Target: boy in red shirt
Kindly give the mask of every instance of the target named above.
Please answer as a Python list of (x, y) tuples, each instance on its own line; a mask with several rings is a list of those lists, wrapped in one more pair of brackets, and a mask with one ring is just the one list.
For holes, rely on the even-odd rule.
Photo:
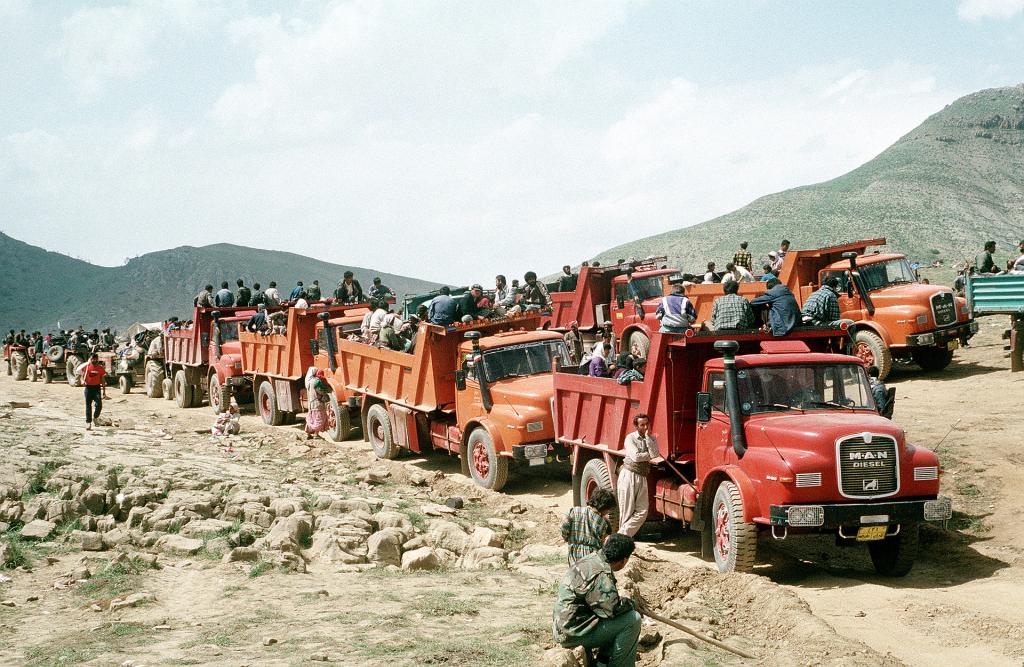
[(92, 430), (94, 419), (100, 415), (102, 408), (102, 391), (104, 387), (106, 371), (105, 367), (99, 363), (98, 354), (93, 353), (87, 363), (81, 365), (76, 371), (85, 386), (86, 430)]

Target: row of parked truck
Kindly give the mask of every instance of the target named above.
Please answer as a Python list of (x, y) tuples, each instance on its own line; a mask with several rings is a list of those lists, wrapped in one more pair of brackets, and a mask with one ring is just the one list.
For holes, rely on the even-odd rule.
[[(679, 521), (702, 534), (704, 549), (722, 571), (752, 569), (759, 539), (783, 539), (799, 533), (830, 532), (846, 543), (866, 542), (879, 573), (904, 575), (914, 562), (921, 523), (949, 519), (951, 502), (939, 494), (940, 465), (935, 453), (907, 442), (904, 430), (876, 412), (865, 367), (883, 358), (902, 355), (931, 346), (948, 356), (952, 342), (971, 335), (973, 321), (948, 289), (903, 281), (905, 257), (889, 255), (842, 256), (856, 249), (840, 247), (787, 255), (782, 280), (810, 282), (793, 290), (803, 300), (823, 277), (838, 273), (847, 277), (844, 316), (859, 314), (838, 328), (799, 328), (783, 339), (758, 331), (659, 333), (652, 312), (679, 274), (652, 266), (583, 268), (575, 292), (554, 294), (552, 311), (443, 327), (422, 322), (412, 353), (379, 348), (349, 336), (358, 329), (368, 307), (316, 303), (305, 309), (289, 308), (285, 333), (262, 334), (244, 330), (252, 310), (196, 308), (190, 326), (165, 333), (163, 360), (148, 359), (145, 382), (148, 394), (175, 400), (183, 408), (201, 404), (205, 395), (216, 412), (230, 399), (252, 400), (266, 424), (287, 424), (307, 408), (303, 377), (310, 366), (322, 369), (332, 389), (328, 436), (338, 442), (360, 430), (381, 459), (439, 449), (459, 457), (465, 473), (481, 486), (499, 491), (516, 469), (569, 461), (575, 503), (585, 503), (597, 488), (613, 488), (625, 438), (637, 413), (648, 414), (664, 462), (652, 468), (650, 483), (652, 517)], [(611, 321), (622, 350), (634, 349), (648, 358), (644, 380), (623, 386), (611, 379), (583, 376), (571, 361), (561, 331), (573, 320), (586, 334)], [(694, 285), (686, 292), (702, 315), (708, 313), (721, 285)], [(755, 295), (764, 285), (743, 284), (740, 294)], [(884, 341), (881, 353), (864, 332)]]

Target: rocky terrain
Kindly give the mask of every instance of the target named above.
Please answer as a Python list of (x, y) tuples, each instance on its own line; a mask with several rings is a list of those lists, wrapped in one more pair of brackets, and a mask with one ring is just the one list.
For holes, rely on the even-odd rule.
[[(0, 497), (3, 573), (0, 585), (0, 663), (38, 665), (306, 664), (317, 660), (346, 665), (576, 665), (577, 657), (550, 644), (550, 610), (566, 557), (557, 533), (558, 517), (543, 502), (480, 490), (459, 475), (437, 470), (435, 459), (378, 463), (365, 443), (306, 442), (297, 429), (273, 429), (246, 415), (241, 436), (209, 437), (206, 410), (180, 411), (168, 403), (130, 394), (106, 402), (107, 425), (87, 433), (79, 415), (80, 392), (61, 386), (16, 382), (0, 377)], [(705, 567), (681, 567), (647, 553), (620, 576), (623, 586), (677, 620), (758, 654), (763, 665), (841, 658), (844, 664), (877, 664), (885, 658), (858, 642), (844, 639), (811, 615), (806, 604), (764, 578), (748, 575), (719, 576)], [(645, 630), (643, 664), (736, 664), (742, 659), (691, 640), (678, 631), (652, 625)]]

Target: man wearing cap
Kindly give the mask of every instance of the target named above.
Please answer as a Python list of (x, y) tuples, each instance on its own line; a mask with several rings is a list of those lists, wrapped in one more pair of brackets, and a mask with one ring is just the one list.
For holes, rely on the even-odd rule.
[(482, 286), (478, 284), (474, 284), (459, 300), (459, 312), (462, 322), (467, 323), (485, 319), (491, 315), (491, 311), (480, 307), (480, 301), (483, 296)]
[(564, 335), (564, 339), (569, 352), (572, 364), (577, 365), (582, 363), (584, 348), (582, 336), (578, 328), (578, 322), (574, 321), (570, 323), (569, 329)]
[(390, 287), (383, 285), (380, 277), (375, 277), (373, 280), (373, 285), (369, 291), (369, 296), (372, 300), (374, 298), (380, 301), (386, 301), (390, 298), (396, 298), (395, 292)]
[(358, 281), (354, 279), (354, 275), (352, 271), (345, 271), (342, 280), (339, 282), (334, 294), (337, 301), (344, 304), (357, 303), (364, 301), (363, 291)]

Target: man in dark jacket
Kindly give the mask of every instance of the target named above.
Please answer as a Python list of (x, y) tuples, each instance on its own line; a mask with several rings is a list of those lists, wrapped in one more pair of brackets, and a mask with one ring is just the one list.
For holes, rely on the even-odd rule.
[(483, 297), (482, 285), (474, 284), (459, 300), (459, 314), (463, 322), (469, 323), (475, 320), (484, 319), (490, 316), (490, 310), (483, 308), (479, 306), (480, 301)]
[(255, 307), (261, 304), (266, 304), (266, 298), (261, 288), (260, 283), (254, 283), (249, 301), (249, 305)]
[(430, 323), (442, 326), (448, 326), (454, 322), (458, 314), (458, 303), (450, 295), (450, 288), (446, 286), (442, 286), (439, 291), (439, 295), (433, 298), (430, 303), (428, 310), (428, 318)]
[(293, 289), (290, 294), (289, 299), (290, 301), (294, 301), (298, 299), (300, 294), (305, 291), (302, 281), (297, 281), (297, 285)]
[(396, 299), (396, 294), (390, 287), (383, 285), (380, 277), (375, 277), (373, 280), (373, 285), (370, 289), (369, 294), (369, 298), (375, 298), (380, 301), (387, 302), (389, 298)]
[(1001, 272), (994, 261), (993, 256), (996, 250), (996, 241), (988, 241), (985, 245), (983, 251), (977, 255), (975, 262), (976, 271), (980, 274), (997, 274)]
[(768, 291), (764, 294), (755, 298), (750, 302), (752, 307), (765, 307), (768, 311), (770, 330), (774, 336), (784, 336), (793, 330), (801, 320), (802, 314), (795, 298), (790, 289), (776, 279), (771, 279), (766, 284)]
[(267, 333), (269, 329), (265, 304), (260, 303), (257, 307), (257, 312), (251, 316), (246, 325), (246, 329), (250, 332), (257, 333)]
[(578, 274), (572, 273), (571, 266), (565, 265), (563, 268), (563, 274), (559, 276), (558, 283), (558, 292), (575, 292), (578, 280)]
[(241, 307), (246, 307), (250, 305), (251, 293), (250, 289), (244, 286), (244, 281), (240, 278), (236, 281), (237, 289), (235, 303), (236, 306)]
[(334, 295), (337, 301), (344, 304), (355, 303), (360, 303), (364, 301), (363, 291), (358, 281), (354, 279), (354, 275), (352, 271), (346, 271), (343, 276), (343, 280), (339, 282)]
[(320, 301), (322, 295), (320, 286), (318, 280), (314, 280), (312, 284), (306, 289), (307, 295), (307, 300), (310, 302), (316, 301)]
[(213, 285), (206, 285), (203, 291), (196, 296), (193, 303), (198, 307), (213, 307)]
[(234, 294), (230, 291), (228, 281), (221, 282), (221, 288), (214, 297), (214, 306), (219, 307), (230, 307), (234, 305)]

